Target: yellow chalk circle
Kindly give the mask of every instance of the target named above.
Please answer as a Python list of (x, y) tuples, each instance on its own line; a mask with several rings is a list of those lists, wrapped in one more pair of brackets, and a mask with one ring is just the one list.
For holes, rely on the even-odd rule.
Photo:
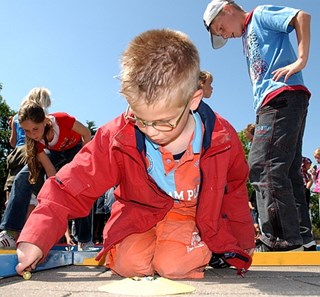
[(187, 284), (174, 281), (161, 277), (156, 277), (150, 276), (148, 277), (140, 277), (126, 278), (122, 280), (117, 281), (98, 287), (99, 291), (102, 291), (114, 294), (130, 296), (132, 295), (139, 296), (147, 296), (172, 295), (187, 293), (190, 293), (196, 290), (196, 288), (192, 286)]

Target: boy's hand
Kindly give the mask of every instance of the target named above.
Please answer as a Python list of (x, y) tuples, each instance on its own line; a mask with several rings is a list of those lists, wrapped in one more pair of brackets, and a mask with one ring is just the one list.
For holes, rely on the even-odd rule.
[(284, 76), (284, 82), (286, 82), (289, 78), (289, 77), (303, 69), (305, 64), (304, 64), (302, 60), (299, 59), (293, 63), (283, 67), (277, 69), (272, 72), (273, 77), (271, 78), (275, 81), (279, 81), (280, 78)]
[(17, 249), (18, 263), (16, 267), (16, 270), (19, 275), (23, 275), (24, 270), (25, 271), (30, 271), (36, 268), (37, 263), (42, 259), (43, 255), (43, 253), (40, 248), (33, 244), (25, 242), (23, 242), (19, 244)]

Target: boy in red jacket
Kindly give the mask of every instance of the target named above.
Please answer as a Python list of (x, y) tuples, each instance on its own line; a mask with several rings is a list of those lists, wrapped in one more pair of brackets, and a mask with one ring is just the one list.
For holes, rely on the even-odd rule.
[(17, 251), (19, 262), (16, 269), (20, 275), (26, 270), (34, 269), (37, 264), (64, 233), (68, 219), (87, 215), (96, 199), (113, 186), (118, 185), (114, 193), (116, 200), (112, 207), (111, 216), (105, 227), (103, 248), (96, 259), (106, 255), (106, 266), (123, 277), (158, 275), (169, 278), (202, 278), (206, 267), (212, 256), (218, 254), (242, 273), (250, 267), (254, 244), (253, 224), (249, 209), (246, 185), (248, 168), (237, 133), (227, 121), (214, 112), (202, 101), (203, 91), (198, 88), (199, 66), (199, 56), (196, 48), (186, 35), (180, 32), (165, 29), (146, 31), (132, 40), (122, 57), (121, 92), (129, 103), (126, 112), (99, 129), (93, 140), (81, 150), (71, 163), (65, 166), (53, 177), (47, 180), (38, 197), (40, 203), (30, 217), (19, 238)]

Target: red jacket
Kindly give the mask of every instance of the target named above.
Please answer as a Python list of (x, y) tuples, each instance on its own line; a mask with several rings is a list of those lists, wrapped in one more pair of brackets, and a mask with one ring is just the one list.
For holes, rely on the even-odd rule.
[[(145, 148), (144, 135), (131, 124), (127, 123), (123, 114), (98, 130), (93, 140), (86, 145), (75, 157), (72, 162), (66, 165), (57, 173), (56, 177), (49, 178), (38, 195), (40, 203), (33, 212), (23, 230), (18, 241), (30, 242), (40, 247), (46, 256), (50, 249), (61, 237), (65, 232), (67, 219), (87, 216), (95, 200), (114, 185), (119, 185), (115, 193), (117, 200), (113, 205), (111, 216), (105, 227), (103, 248), (97, 258), (99, 259), (114, 245), (130, 234), (148, 231), (163, 218), (173, 205), (173, 199), (160, 189), (147, 173), (145, 159)], [(253, 224), (248, 205), (248, 195), (246, 187), (248, 168), (240, 141), (235, 130), (225, 119), (214, 113), (205, 103), (201, 103), (198, 111), (203, 121), (205, 129), (203, 141), (203, 149), (200, 162), (201, 176), (201, 188), (199, 193), (196, 220), (202, 239), (214, 253), (223, 253), (228, 252), (230, 263), (238, 268), (247, 270), (251, 263), (251, 258), (242, 250), (254, 247), (254, 233)]]

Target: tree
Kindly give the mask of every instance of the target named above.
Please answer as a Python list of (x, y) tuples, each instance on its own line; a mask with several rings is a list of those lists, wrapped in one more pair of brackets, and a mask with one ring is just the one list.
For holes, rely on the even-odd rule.
[[(246, 159), (248, 159), (249, 151), (250, 151), (250, 147), (251, 143), (249, 141), (246, 137), (244, 132), (243, 130), (239, 132), (238, 131), (238, 136), (242, 144), (243, 149), (245, 154)], [(249, 196), (250, 197), (254, 190), (253, 187), (249, 181), (248, 179), (247, 183), (247, 187)]]
[[(11, 110), (7, 103), (0, 94), (0, 191), (1, 195), (0, 200), (0, 212), (1, 214), (4, 208), (5, 194), (3, 190), (4, 186), (7, 176), (7, 169), (6, 160), (9, 153), (11, 149), (11, 147), (9, 143), (10, 131), (9, 118), (15, 114), (15, 111)], [(2, 84), (0, 84), (0, 92), (2, 89)]]
[(312, 194), (310, 198), (310, 207), (311, 217), (313, 229), (314, 236), (317, 240), (318, 239), (320, 238), (320, 208), (319, 201), (320, 203), (319, 195), (317, 194)]
[(97, 130), (97, 128), (94, 121), (89, 121), (87, 120), (86, 122), (87, 126), (91, 133), (91, 135), (95, 135), (95, 134)]
[(242, 129), (242, 131), (238, 132), (238, 136), (242, 144), (243, 148), (246, 158), (247, 160), (248, 158), (248, 157), (250, 149), (251, 144), (245, 135), (245, 133)]

